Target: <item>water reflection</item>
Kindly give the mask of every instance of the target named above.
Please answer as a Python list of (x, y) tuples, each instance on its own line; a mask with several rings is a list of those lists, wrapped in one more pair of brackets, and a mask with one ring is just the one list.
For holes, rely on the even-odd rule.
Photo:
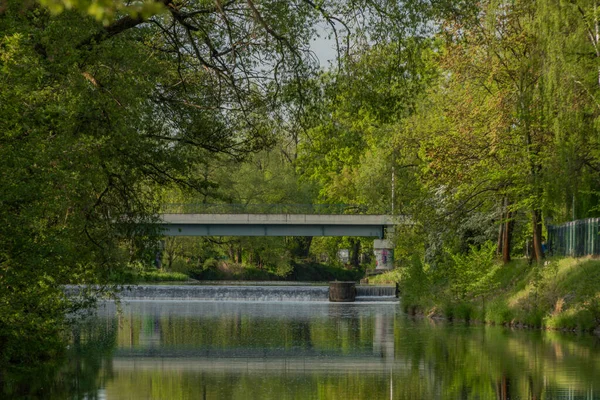
[[(169, 399), (190, 398), (221, 399), (580, 399), (600, 399), (594, 383), (600, 387), (600, 346), (596, 337), (525, 331), (511, 331), (503, 328), (455, 326), (424, 320), (412, 320), (401, 314), (397, 305), (386, 304), (152, 302), (131, 302), (118, 317), (114, 305), (108, 303), (98, 314), (73, 332), (73, 345), (68, 362), (45, 378), (43, 398)], [(13, 385), (7, 395), (24, 394), (26, 389)]]
[(392, 316), (381, 314), (383, 313), (376, 313), (374, 319), (373, 352), (374, 355), (378, 355), (387, 360), (393, 360), (395, 355), (394, 348), (394, 320)]

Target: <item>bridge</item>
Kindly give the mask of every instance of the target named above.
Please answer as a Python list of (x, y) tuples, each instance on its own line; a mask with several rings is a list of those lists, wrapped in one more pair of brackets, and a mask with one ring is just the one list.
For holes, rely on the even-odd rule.
[(392, 233), (395, 225), (407, 222), (406, 217), (381, 214), (347, 214), (347, 212), (364, 212), (365, 210), (355, 206), (324, 205), (191, 205), (170, 205), (165, 207), (165, 212), (159, 216), (164, 235), (169, 236), (345, 236), (385, 238)]
[(342, 236), (375, 237), (382, 240), (395, 224), (391, 216), (381, 215), (321, 215), (299, 214), (162, 214), (160, 217), (165, 236)]
[(372, 237), (376, 238), (374, 245), (378, 265), (388, 269), (393, 258), (393, 246), (389, 240), (393, 235), (395, 225), (408, 223), (407, 216), (394, 216), (383, 214), (368, 214), (357, 206), (317, 205), (249, 205), (189, 205), (171, 205), (164, 207), (164, 212), (158, 216), (165, 236), (338, 236)]

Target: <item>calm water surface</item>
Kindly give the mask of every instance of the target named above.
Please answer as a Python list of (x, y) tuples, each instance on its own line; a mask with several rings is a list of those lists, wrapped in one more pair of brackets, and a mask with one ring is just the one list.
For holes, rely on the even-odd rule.
[(46, 393), (67, 398), (114, 399), (600, 399), (600, 342), (596, 337), (533, 331), (515, 331), (498, 327), (468, 326), (412, 319), (402, 314), (397, 304), (343, 304), (310, 302), (288, 303), (181, 302), (173, 301), (135, 301), (123, 304), (123, 313), (118, 316), (112, 302), (102, 306), (96, 317), (89, 319), (76, 330), (68, 364), (45, 385)]

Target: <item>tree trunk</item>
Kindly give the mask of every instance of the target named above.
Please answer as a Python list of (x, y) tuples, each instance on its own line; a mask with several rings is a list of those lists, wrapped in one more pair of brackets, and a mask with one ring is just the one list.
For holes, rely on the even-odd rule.
[(505, 375), (503, 375), (499, 382), (497, 384), (496, 395), (498, 400), (506, 400), (510, 399), (510, 379)]
[(351, 247), (350, 262), (353, 267), (353, 268), (357, 269), (359, 266), (359, 262), (360, 248), (361, 248), (360, 244), (360, 240), (356, 239), (351, 239), (350, 244), (351, 242)]
[(228, 246), (228, 253), (229, 259), (235, 262), (237, 262), (236, 259), (237, 254), (233, 245), (233, 244), (230, 243)]
[(501, 254), (504, 264), (508, 263), (511, 259), (510, 255), (511, 251), (511, 244), (512, 232), (513, 224), (511, 219), (512, 217), (512, 213), (509, 209), (509, 203), (506, 197), (503, 200), (501, 212), (501, 222), (499, 227), (497, 243), (497, 254)]
[(507, 205), (506, 209), (504, 225), (503, 229), (502, 246), (502, 255), (503, 263), (506, 264), (511, 261), (511, 243), (513, 223), (512, 218), (512, 213), (509, 209), (508, 204), (508, 200), (506, 205)]
[(503, 234), (502, 255), (503, 263), (506, 264), (511, 261), (511, 248), (512, 226), (512, 221), (509, 219), (513, 216), (508, 211), (506, 215), (507, 219), (504, 224)]
[(298, 237), (286, 237), (286, 244), (291, 253), (292, 257), (295, 259), (301, 258), (305, 258), (309, 257), (310, 248), (313, 238), (312, 236), (302, 236)]
[(535, 259), (536, 262), (541, 262), (544, 257), (542, 246), (542, 231), (541, 210), (533, 208), (532, 213), (533, 235), (533, 244), (532, 259)]
[(176, 256), (177, 246), (178, 245), (176, 237), (168, 237), (165, 239), (163, 253), (166, 257), (166, 269), (170, 272), (175, 256)]
[(169, 271), (171, 271), (175, 255), (172, 251), (171, 253), (169, 253), (167, 260), (167, 266), (166, 270)]
[(239, 264), (243, 263), (242, 262), (242, 256), (243, 250), (241, 246), (237, 246), (236, 249), (235, 258), (235, 262)]
[(504, 237), (503, 230), (504, 232), (505, 223), (503, 222), (504, 212), (502, 212), (501, 215), (501, 220), (499, 226), (498, 236), (497, 241), (497, 255), (503, 254), (503, 241)]
[(301, 257), (306, 258), (308, 257), (310, 252), (310, 248), (313, 238), (312, 236), (305, 236), (307, 237), (302, 237), (298, 238), (299, 245), (299, 249), (298, 249), (300, 258)]

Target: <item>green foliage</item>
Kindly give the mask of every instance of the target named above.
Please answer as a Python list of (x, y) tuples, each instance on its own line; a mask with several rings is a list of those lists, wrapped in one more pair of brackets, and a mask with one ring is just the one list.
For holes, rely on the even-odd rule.
[(177, 272), (155, 271), (142, 271), (137, 277), (138, 281), (136, 283), (164, 282), (173, 281), (180, 282), (184, 282), (189, 280), (189, 276), (185, 274)]
[(189, 275), (182, 272), (159, 270), (149, 264), (145, 265), (140, 262), (135, 262), (129, 264), (126, 268), (117, 270), (110, 275), (109, 280), (112, 284), (122, 285), (127, 284), (138, 284), (143, 283), (177, 281), (182, 282), (190, 280)]
[(217, 268), (219, 263), (218, 262), (217, 260), (213, 258), (206, 259), (202, 266), (203, 270), (213, 269)]
[(425, 303), (430, 301), (427, 295), (432, 291), (429, 275), (425, 271), (421, 259), (416, 255), (412, 260), (408, 267), (405, 267), (402, 280), (400, 283), (400, 294), (402, 298), (402, 306), (407, 311), (415, 311), (418, 309), (422, 310), (426, 308)]
[(122, 0), (39, 0), (39, 3), (48, 8), (54, 14), (58, 14), (68, 9), (73, 9), (82, 11), (82, 13), (87, 14), (106, 24), (114, 20), (118, 12), (126, 13), (132, 16), (140, 16), (148, 17), (164, 10), (164, 2), (158, 1), (145, 1), (137, 3), (126, 2)]
[[(209, 271), (214, 273), (208, 275), (208, 279), (213, 280), (236, 280), (251, 281), (255, 280), (260, 281), (267, 280), (277, 280), (280, 278), (271, 271), (251, 266), (248, 267), (240, 264), (221, 264), (217, 270)], [(203, 279), (207, 279), (204, 274), (202, 274)]]
[[(285, 4), (280, 1), (226, 2), (216, 7), (206, 2), (94, 0), (0, 1), (0, 188), (0, 344), (9, 349), (16, 340), (20, 323), (36, 338), (34, 326), (58, 344), (65, 312), (77, 306), (61, 295), (61, 283), (104, 284), (132, 279), (131, 262), (151, 263), (156, 252), (159, 233), (153, 223), (162, 202), (243, 204), (324, 203), (361, 205), (347, 212), (410, 214), (412, 225), (398, 229), (396, 257), (406, 268), (393, 279), (402, 281), (408, 305), (432, 306), (423, 293), (435, 293), (454, 315), (473, 317), (471, 302), (485, 303), (507, 285), (522, 293), (507, 310), (498, 302), (490, 312), (494, 321), (531, 318), (526, 323), (540, 325), (564, 293), (573, 293), (582, 311), (582, 327), (600, 313), (594, 290), (557, 281), (562, 267), (523, 269), (496, 266), (492, 257), (500, 223), (509, 228), (515, 257), (533, 234), (539, 248), (543, 221), (599, 215), (600, 168), (599, 45), (590, 32), (598, 30), (595, 2), (549, 2), (544, 0), (404, 2), (382, 5), (369, 1)], [(370, 240), (293, 238), (223, 238), (216, 240), (168, 238), (165, 242), (165, 269), (198, 276), (300, 277), (297, 262), (326, 253), (333, 264), (339, 248), (353, 248), (353, 255), (370, 254)], [(322, 22), (329, 23), (341, 48), (337, 69), (320, 73), (308, 45)], [(358, 15), (369, 16), (359, 30), (351, 23), (343, 33), (339, 21)]]
[[(403, 275), (400, 283), (403, 306), (409, 310), (444, 316), (451, 319), (470, 320), (478, 320), (494, 324), (583, 331), (592, 331), (600, 327), (600, 293), (596, 284), (599, 272), (599, 261), (586, 259), (572, 259), (566, 258), (530, 267), (525, 259), (502, 265), (495, 261), (487, 274), (483, 275), (480, 282), (475, 281), (459, 286), (462, 297), (447, 296), (446, 292), (451, 289), (455, 294), (457, 280), (444, 280), (433, 270), (424, 271), (422, 277), (416, 282)], [(458, 258), (463, 266), (457, 270), (464, 271), (464, 265), (468, 265), (470, 259), (481, 257), (482, 263), (489, 259), (481, 249), (477, 255), (464, 255)], [(422, 290), (422, 282), (431, 282), (428, 290)]]
[[(415, 189), (412, 171), (415, 161), (414, 145), (403, 138), (395, 139), (399, 123), (413, 112), (415, 102), (435, 72), (435, 68), (429, 62), (433, 44), (426, 40), (400, 36), (395, 42), (385, 43), (364, 49), (360, 57), (344, 59), (343, 72), (334, 80), (326, 74), (321, 83), (325, 95), (321, 111), (323, 118), (315, 120), (307, 135), (310, 140), (300, 143), (298, 165), (304, 179), (319, 185), (319, 201), (330, 203), (343, 203), (367, 205), (372, 212), (390, 213), (391, 209), (392, 176), (406, 186), (402, 197), (398, 196), (397, 210), (400, 203), (409, 208), (410, 195)], [(392, 172), (398, 165), (397, 172)]]
[[(80, 306), (62, 294), (60, 285), (70, 283), (104, 285), (127, 279), (129, 262), (150, 263), (156, 250), (159, 231), (153, 223), (168, 190), (192, 191), (203, 197), (215, 186), (213, 175), (203, 174), (214, 160), (234, 171), (236, 162), (273, 144), (272, 115), (277, 114), (280, 85), (310, 74), (313, 68), (307, 52), (301, 49), (312, 34), (313, 17), (320, 12), (307, 4), (303, 10), (286, 8), (275, 2), (253, 13), (249, 4), (246, 13), (238, 14), (230, 2), (217, 9), (202, 2), (181, 3), (176, 7), (159, 7), (161, 2), (87, 1), (44, 0), (39, 3), (13, 0), (0, 2), (0, 188), (0, 361), (24, 360), (23, 334), (40, 344), (30, 346), (32, 355), (48, 346), (47, 354), (56, 354), (67, 312)], [(257, 60), (269, 55), (261, 66), (272, 69), (259, 78), (239, 72), (260, 69)], [(229, 16), (237, 21), (235, 29), (220, 20)], [(221, 51), (241, 43), (249, 44), (240, 52), (238, 48)], [(165, 26), (175, 26), (176, 39)]]
[(329, 264), (310, 262), (308, 263), (293, 263), (293, 270), (288, 277), (289, 280), (312, 282), (343, 281), (358, 281), (364, 277), (365, 270), (361, 269), (348, 269)]
[(369, 283), (375, 284), (382, 283), (400, 283), (403, 279), (403, 277), (405, 270), (404, 268), (397, 268), (393, 270), (369, 278)]
[(504, 299), (496, 299), (487, 303), (484, 312), (483, 320), (490, 323), (500, 325), (507, 325), (511, 324), (514, 318), (514, 312), (508, 305)]
[(443, 315), (450, 320), (455, 320), (467, 322), (471, 321), (473, 319), (475, 312), (475, 307), (471, 304), (466, 302), (459, 301), (455, 302), (451, 302), (447, 303), (442, 306)]
[(494, 289), (494, 276), (497, 266), (495, 259), (496, 247), (494, 243), (488, 242), (479, 248), (472, 246), (467, 254), (449, 254), (451, 260), (451, 264), (448, 268), (448, 275), (450, 282), (450, 289), (456, 299), (461, 300), (482, 296)]
[(357, 281), (364, 276), (364, 270), (360, 269), (356, 270), (350, 270), (343, 268), (326, 264), (307, 262), (303, 263), (297, 262), (293, 262), (283, 270), (277, 268), (267, 269), (260, 269), (251, 265), (245, 265), (233, 263), (221, 262), (217, 264), (212, 263), (204, 269), (200, 271), (196, 270), (190, 275), (194, 278), (200, 280), (230, 280), (253, 281), (280, 281), (323, 282), (335, 280)]
[(577, 309), (573, 308), (561, 313), (547, 317), (543, 322), (548, 328), (555, 329), (577, 331), (585, 331), (590, 332), (595, 330), (600, 324), (596, 310), (591, 310), (584, 307)]

